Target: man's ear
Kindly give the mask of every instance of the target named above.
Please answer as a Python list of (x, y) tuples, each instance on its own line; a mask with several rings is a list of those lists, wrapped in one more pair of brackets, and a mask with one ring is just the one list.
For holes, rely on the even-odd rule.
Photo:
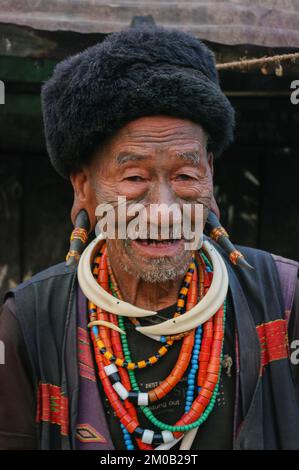
[(90, 173), (87, 167), (83, 167), (78, 170), (74, 171), (70, 175), (70, 180), (72, 184), (74, 191), (74, 200), (71, 212), (71, 219), (74, 225), (77, 216), (80, 210), (85, 209), (88, 214), (90, 223), (90, 230), (94, 229), (96, 222), (95, 213), (96, 207), (96, 203), (94, 191), (92, 186), (91, 181)]
[(212, 152), (208, 152), (207, 156), (208, 160), (208, 163), (210, 167), (212, 176), (214, 176), (214, 156)]
[[(220, 219), (220, 211), (218, 206), (214, 194), (211, 201), (211, 210), (214, 212), (218, 219)], [(212, 176), (213, 178), (214, 174), (214, 156), (212, 152), (208, 152), (207, 159), (208, 157), (208, 164), (209, 164)]]

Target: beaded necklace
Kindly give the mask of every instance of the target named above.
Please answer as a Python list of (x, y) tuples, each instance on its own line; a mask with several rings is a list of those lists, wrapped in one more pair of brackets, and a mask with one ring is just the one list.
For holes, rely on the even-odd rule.
[[(224, 334), (226, 301), (210, 320), (184, 336), (178, 360), (170, 374), (159, 386), (147, 393), (140, 391), (136, 377), (135, 371), (148, 365), (152, 365), (164, 355), (165, 344), (161, 347), (163, 353), (154, 360), (133, 362), (125, 335), (104, 326), (91, 328), (91, 334), (99, 376), (105, 393), (120, 422), (127, 449), (134, 449), (134, 440), (140, 449), (153, 449), (153, 445), (172, 442), (184, 433), (201, 425), (208, 417), (214, 406), (219, 385)], [(188, 376), (188, 383), (185, 408), (185, 413), (174, 426), (166, 424), (155, 418), (148, 405), (162, 398), (173, 389), (182, 378), (191, 360), (191, 366)], [(190, 310), (207, 291), (211, 283), (212, 273), (207, 259), (198, 254), (197, 259), (199, 266), (199, 283), (197, 266), (194, 262), (189, 267), (189, 273), (192, 277), (189, 283), (188, 290), (183, 292), (187, 296), (186, 311)], [(102, 287), (117, 297), (120, 293), (108, 272), (106, 248), (102, 247), (100, 255), (95, 259), (96, 263), (93, 271)], [(111, 322), (125, 330), (124, 317), (105, 312), (93, 304), (89, 303), (90, 322), (98, 319)], [(158, 428), (159, 432), (141, 428), (138, 421), (136, 405), (140, 408), (148, 420)], [(197, 370), (197, 387), (195, 386)], [(175, 341), (164, 339), (169, 342)]]
[[(158, 351), (158, 353), (145, 360), (139, 361), (136, 363), (132, 361), (128, 361), (121, 358), (109, 350), (104, 339), (99, 338), (97, 344), (102, 355), (110, 362), (115, 364), (120, 367), (124, 367), (130, 370), (137, 368), (145, 368), (154, 364), (169, 351), (168, 350), (175, 340), (181, 339), (185, 334), (183, 335), (176, 335), (170, 338), (166, 337), (161, 337), (161, 341), (163, 344)], [(98, 276), (98, 281), (107, 288), (108, 283), (107, 268), (108, 266), (108, 273), (110, 273), (110, 286), (111, 290), (116, 297), (122, 298), (114, 277), (107, 261), (107, 252), (103, 247), (94, 265), (93, 273)], [(184, 311), (186, 299), (190, 285), (196, 282), (192, 277), (195, 268), (194, 259), (193, 257), (184, 279), (183, 284), (180, 290), (177, 303), (177, 308), (174, 317), (181, 315)], [(98, 312), (99, 319), (105, 320), (105, 314), (93, 304), (90, 301), (89, 306), (89, 313), (94, 316)], [(115, 316), (110, 314), (109, 315), (109, 321), (115, 324)], [(133, 324), (139, 325), (139, 322), (134, 319)], [(116, 348), (118, 353), (119, 348)], [(107, 341), (107, 335), (105, 335), (106, 339)]]

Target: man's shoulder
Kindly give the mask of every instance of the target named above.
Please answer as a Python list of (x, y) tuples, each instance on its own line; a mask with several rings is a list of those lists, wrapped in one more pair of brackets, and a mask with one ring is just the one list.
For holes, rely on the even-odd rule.
[(298, 287), (298, 277), (299, 263), (292, 259), (279, 255), (274, 254), (264, 250), (243, 246), (235, 246), (245, 257), (248, 262), (254, 267), (254, 271), (248, 274), (241, 269), (239, 273), (242, 279), (248, 279), (249, 276), (252, 281), (262, 279), (260, 286), (265, 286), (269, 287), (267, 280), (276, 278), (278, 280), (282, 294), (284, 303), (285, 311), (290, 311), (292, 308), (296, 290)]
[(299, 267), (299, 262), (289, 258), (279, 255), (272, 253), (268, 251), (256, 248), (245, 246), (239, 245), (235, 245), (236, 247), (244, 256), (252, 261), (264, 259), (266, 260), (270, 258), (274, 261), (276, 265), (282, 263), (280, 264), (284, 264), (292, 266)]
[(65, 262), (61, 262), (61, 263), (56, 264), (49, 267), (33, 275), (29, 280), (22, 283), (17, 287), (21, 288), (24, 287), (29, 284), (31, 283), (35, 283), (49, 279), (62, 276), (74, 274), (75, 270), (73, 267), (68, 267)]
[(36, 313), (38, 311), (38, 318), (43, 318), (43, 322), (51, 324), (50, 318), (55, 318), (55, 322), (63, 323), (66, 312), (67, 312), (69, 303), (73, 303), (75, 296), (77, 283), (76, 282), (76, 268), (66, 266), (64, 262), (49, 267), (37, 273), (28, 280), (20, 284), (6, 293), (4, 300), (6, 303), (10, 298), (14, 303), (14, 314), (26, 329), (29, 325), (33, 326), (37, 318)]
[(62, 262), (51, 266), (35, 274), (29, 279), (19, 284), (8, 292), (5, 297), (6, 298), (11, 295), (13, 295), (17, 293), (33, 286), (47, 282), (55, 282), (55, 284), (59, 283), (60, 279), (67, 277), (73, 277), (77, 270), (73, 267), (68, 267), (65, 262)]

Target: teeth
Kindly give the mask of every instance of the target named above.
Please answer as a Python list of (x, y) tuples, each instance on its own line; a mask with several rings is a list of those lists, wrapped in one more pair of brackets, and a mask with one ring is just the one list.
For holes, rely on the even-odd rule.
[(161, 244), (168, 245), (173, 243), (179, 240), (174, 239), (170, 240), (154, 240), (149, 239), (145, 240), (139, 240), (137, 241), (143, 245), (152, 245), (156, 246)]

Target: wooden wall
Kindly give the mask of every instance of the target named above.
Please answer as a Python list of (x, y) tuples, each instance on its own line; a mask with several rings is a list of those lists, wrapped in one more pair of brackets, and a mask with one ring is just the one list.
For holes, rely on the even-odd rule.
[(72, 191), (69, 183), (56, 175), (45, 155), (37, 156), (9, 155), (2, 155), (0, 159), (0, 214), (1, 220), (0, 243), (0, 291), (3, 295), (6, 289), (14, 286), (22, 280), (47, 267), (63, 260), (68, 249), (68, 238), (71, 231), (71, 224), (69, 214), (72, 201)]

